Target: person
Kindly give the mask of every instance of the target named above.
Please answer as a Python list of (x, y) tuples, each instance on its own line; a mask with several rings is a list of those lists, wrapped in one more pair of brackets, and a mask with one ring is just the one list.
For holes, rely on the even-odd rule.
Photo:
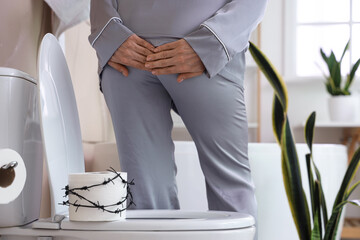
[(137, 209), (178, 209), (177, 189), (175, 180), (176, 170), (174, 159), (174, 145), (171, 136), (173, 124), (169, 110), (173, 109), (180, 115), (196, 146), (202, 170), (205, 177), (209, 210), (237, 211), (252, 214), (256, 219), (257, 211), (256, 202), (247, 151), (248, 143), (248, 132), (244, 93), (245, 53), (248, 47), (249, 36), (261, 20), (268, 0), (92, 0), (90, 13), (91, 29), (89, 41), (96, 51), (99, 63), (100, 88), (103, 93), (112, 118), (120, 161), (122, 171), (128, 172), (128, 178), (136, 181), (133, 193)]

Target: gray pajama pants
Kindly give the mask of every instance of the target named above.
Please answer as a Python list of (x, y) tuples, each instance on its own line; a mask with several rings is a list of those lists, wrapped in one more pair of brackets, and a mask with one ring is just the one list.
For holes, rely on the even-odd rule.
[(174, 161), (174, 146), (171, 136), (173, 124), (170, 112), (173, 103), (197, 146), (200, 162), (206, 181), (207, 196), (210, 210), (236, 211), (251, 214), (256, 218), (256, 202), (247, 153), (248, 141), (246, 110), (244, 100), (243, 77), (245, 64), (244, 53), (237, 54), (237, 62), (229, 63), (239, 65), (238, 75), (224, 70), (210, 80), (205, 74), (178, 83), (175, 75), (165, 75), (155, 76), (149, 72), (129, 67), (129, 76), (125, 77), (119, 72), (107, 65), (102, 74), (101, 82), (102, 90), (112, 117), (122, 171), (128, 172), (128, 179), (134, 179), (136, 184), (133, 188), (133, 194), (137, 209), (178, 209), (177, 189), (175, 180), (176, 168)]

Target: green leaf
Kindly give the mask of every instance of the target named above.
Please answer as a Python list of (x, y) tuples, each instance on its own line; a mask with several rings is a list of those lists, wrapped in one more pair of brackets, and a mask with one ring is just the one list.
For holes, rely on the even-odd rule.
[(298, 234), (301, 240), (306, 240), (310, 238), (311, 234), (311, 227), (310, 216), (308, 207), (306, 197), (303, 190), (300, 170), (299, 163), (294, 140), (292, 134), (288, 118), (286, 117), (284, 125), (281, 139), (282, 159), (282, 167), (285, 186), (286, 191), (290, 207), (295, 224), (297, 228)]
[(346, 203), (347, 202), (343, 202), (333, 208), (332, 214), (326, 226), (324, 240), (335, 240), (336, 234), (337, 234), (337, 230), (340, 218), (343, 208)]
[(284, 124), (285, 118), (284, 110), (283, 109), (279, 99), (278, 98), (276, 94), (274, 94), (273, 107), (272, 117), (273, 127), (274, 134), (277, 141), (280, 145), (281, 139), (282, 129)]
[(341, 202), (336, 208), (335, 210), (339, 211), (347, 204), (352, 204), (352, 205), (360, 207), (360, 200), (348, 200)]
[(325, 197), (321, 181), (321, 179), (318, 179), (320, 184), (319, 187), (320, 185), (320, 190), (321, 206), (322, 212), (323, 216), (322, 214), (324, 221), (324, 228), (325, 228), (328, 222), (328, 217), (327, 206)]
[[(331, 216), (326, 227), (325, 232), (324, 240), (330, 240), (334, 239), (332, 237), (334, 234), (335, 226), (337, 225), (336, 221), (337, 222), (339, 214), (339, 211), (333, 211)], [(340, 213), (341, 215), (341, 210)]]
[(331, 217), (326, 228), (324, 240), (334, 240), (337, 234), (338, 226), (341, 214), (344, 206), (349, 203), (350, 204), (360, 207), (360, 200), (345, 200), (338, 204), (339, 205), (334, 206), (333, 212)]
[(337, 88), (341, 88), (341, 66), (339, 62), (335, 62), (337, 63), (334, 63), (333, 68), (331, 70), (330, 75), (333, 81), (335, 87)]
[[(313, 195), (314, 194), (312, 188), (314, 183), (312, 170), (311, 166), (311, 162), (312, 163), (315, 169), (316, 176), (319, 183), (319, 191), (321, 203), (322, 203), (321, 206), (324, 219), (324, 226), (326, 226), (328, 218), (327, 213), (327, 208), (322, 186), (320, 173), (316, 165), (312, 160), (312, 145), (313, 141), (314, 129), (316, 117), (316, 113), (314, 111), (309, 117), (306, 122), (305, 129), (305, 140), (310, 150), (310, 154), (307, 154), (306, 157), (307, 168), (310, 187), (310, 192), (312, 199), (312, 204), (313, 220), (314, 218), (314, 214), (315, 210), (313, 204), (314, 204)], [(311, 180), (312, 184), (310, 184)]]
[(358, 59), (358, 60), (353, 66), (351, 70), (350, 75), (348, 75), (347, 81), (346, 81), (344, 89), (345, 91), (349, 91), (349, 87), (350, 87), (352, 83), (357, 70), (358, 70), (359, 65), (360, 63), (360, 59)]
[(343, 208), (347, 203), (347, 201), (344, 201), (340, 203), (336, 206), (334, 206), (334, 211), (337, 212), (341, 211)]
[(337, 209), (338, 206), (341, 206), (341, 202), (342, 204), (347, 196), (347, 193), (346, 193), (349, 185), (353, 179), (359, 167), (360, 163), (360, 147), (354, 154), (346, 172), (341, 185), (334, 203), (334, 205), (331, 217), (326, 227), (326, 236), (329, 237), (324, 239), (333, 239), (336, 235), (340, 217), (342, 210)]
[(329, 54), (328, 63), (328, 68), (330, 75), (331, 73), (331, 72), (334, 66), (337, 62), (336, 58), (332, 50), (330, 56)]
[(340, 95), (337, 93), (341, 90), (340, 89), (339, 87), (336, 87), (335, 83), (332, 77), (330, 76), (326, 78), (327, 80), (327, 82), (329, 86), (331, 89), (332, 95)]
[(335, 94), (335, 92), (330, 82), (325, 82), (325, 85), (327, 90), (330, 95), (334, 96)]
[(335, 92), (336, 95), (350, 95), (350, 93), (349, 92), (342, 89), (336, 89)]
[(349, 203), (356, 206), (360, 207), (360, 201), (358, 198), (357, 200), (353, 200), (347, 201)]
[(287, 90), (285, 86), (285, 84), (282, 78), (267, 58), (261, 51), (260, 49), (256, 47), (253, 43), (250, 42), (250, 44), (249, 49), (252, 56), (259, 67), (272, 86), (275, 92), (275, 93), (278, 97), (280, 102), (283, 107), (284, 112), (287, 112), (287, 107), (288, 99)]
[(309, 153), (310, 154), (306, 154), (306, 162), (308, 177), (310, 193), (311, 201), (311, 205), (313, 221), (315, 221), (315, 215), (316, 217), (314, 194), (314, 190), (315, 186), (314, 185), (314, 181), (313, 174), (311, 166), (311, 154)]
[(286, 114), (288, 103), (287, 90), (281, 77), (263, 53), (254, 45), (250, 43), (250, 51), (254, 59), (272, 86), (276, 96), (273, 103), (273, 125), (275, 136), (280, 144), (282, 151), (282, 169), (286, 193), (291, 211), (299, 236), (301, 240), (309, 240), (311, 235), (311, 224), (308, 204), (306, 198), (302, 185), (300, 169), (294, 141), (292, 135), (288, 118)]
[(312, 112), (310, 116), (308, 118), (306, 122), (305, 129), (305, 140), (310, 150), (310, 154), (312, 154), (312, 146), (314, 133), (314, 129), (316, 117), (316, 113), (314, 112)]
[(332, 69), (331, 68), (329, 64), (329, 56), (328, 58), (321, 47), (320, 49), (320, 53), (323, 59), (327, 65), (328, 69)]
[[(330, 81), (334, 88), (340, 88), (341, 86), (341, 66), (340, 62), (337, 61), (333, 51), (332, 50), (330, 55), (325, 62), (326, 62), (328, 67), (329, 73), (329, 77), (328, 81)], [(322, 55), (323, 53), (321, 49)]]
[(318, 180), (316, 180), (315, 183), (315, 202), (318, 216), (317, 216), (319, 224), (319, 228), (320, 236), (322, 236), (322, 228), (321, 209), (322, 202), (321, 189), (320, 181)]
[(321, 204), (320, 187), (319, 181), (315, 181), (314, 198), (315, 207), (315, 211), (314, 226), (312, 232), (311, 239), (317, 240), (321, 240), (322, 235), (321, 220), (321, 212), (320, 208)]
[(319, 209), (317, 209), (314, 221), (314, 225), (313, 229), (311, 233), (311, 240), (321, 240), (321, 231), (320, 233), (321, 226), (319, 222), (319, 215), (318, 213), (320, 212)]
[(346, 194), (346, 198), (344, 199), (348, 199), (348, 198), (356, 188), (360, 185), (360, 181), (357, 182), (351, 187), (350, 188)]
[(344, 177), (340, 188), (337, 195), (336, 199), (334, 203), (334, 206), (336, 206), (345, 199), (344, 198), (347, 189), (354, 177), (359, 167), (360, 163), (360, 147), (354, 154), (346, 172)]
[(327, 206), (322, 185), (322, 182), (320, 173), (315, 163), (312, 158), (312, 163), (314, 167), (315, 172), (317, 180), (319, 183), (319, 188), (321, 201), (321, 205), (322, 211), (324, 222), (324, 226), (328, 225), (327, 224), (328, 219)]
[(351, 40), (349, 40), (346, 45), (343, 51), (342, 55), (340, 59), (340, 63), (341, 63), (344, 56), (349, 47), (350, 41)]

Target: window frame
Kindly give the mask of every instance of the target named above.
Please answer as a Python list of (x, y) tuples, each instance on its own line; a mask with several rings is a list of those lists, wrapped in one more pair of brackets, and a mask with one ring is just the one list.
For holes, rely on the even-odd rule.
[[(297, 28), (300, 26), (327, 26), (342, 25), (346, 24), (349, 28), (349, 38), (353, 40), (353, 29), (354, 25), (359, 25), (360, 21), (353, 21), (353, 12), (352, 8), (354, 0), (350, 0), (350, 10), (349, 21), (338, 22), (334, 22), (326, 21), (319, 22), (299, 23), (297, 20), (297, 0), (293, 1), (287, 1), (283, 1), (283, 2), (284, 26), (283, 24), (284, 36), (283, 55), (282, 59), (283, 73), (285, 81), (292, 82), (302, 81), (306, 81), (310, 79), (317, 80), (323, 80), (323, 76), (319, 75), (309, 76), (300, 76), (296, 74), (297, 60), (296, 52), (297, 44)], [(347, 58), (351, 59), (350, 60), (350, 67), (354, 64), (353, 59), (353, 46), (354, 45), (350, 44)]]

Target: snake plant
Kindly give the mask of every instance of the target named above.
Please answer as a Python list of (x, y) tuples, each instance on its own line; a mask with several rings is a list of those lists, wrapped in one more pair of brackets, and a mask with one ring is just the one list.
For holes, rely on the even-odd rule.
[(309, 148), (309, 153), (305, 155), (309, 183), (311, 208), (309, 209), (308, 202), (302, 185), (301, 172), (299, 165), (299, 159), (296, 151), (296, 147), (291, 128), (287, 114), (288, 104), (288, 96), (286, 86), (281, 76), (268, 59), (252, 42), (249, 49), (255, 61), (267, 79), (274, 89), (274, 95), (272, 115), (273, 129), (275, 137), (281, 149), (281, 162), (283, 179), (289, 205), (299, 238), (302, 240), (334, 240), (336, 236), (341, 214), (345, 204), (349, 203), (355, 205), (360, 206), (360, 200), (348, 200), (351, 193), (360, 185), (360, 181), (351, 186), (350, 185), (360, 165), (360, 147), (355, 153), (347, 169), (333, 206), (330, 217), (328, 217), (328, 212), (323, 190), (321, 177), (320, 173), (313, 160), (312, 151), (312, 147), (316, 114), (314, 111), (307, 120), (305, 130), (305, 140)]
[(349, 74), (347, 75), (345, 83), (342, 83), (341, 66), (342, 61), (345, 54), (349, 47), (350, 40), (348, 41), (344, 49), (341, 57), (339, 61), (337, 60), (333, 51), (332, 50), (329, 56), (325, 54), (322, 48), (320, 49), (320, 53), (327, 66), (329, 73), (327, 77), (324, 73), (326, 80), (325, 84), (327, 90), (329, 94), (333, 96), (342, 95), (351, 95), (349, 89), (354, 79), (355, 75), (360, 63), (360, 58), (352, 67)]

